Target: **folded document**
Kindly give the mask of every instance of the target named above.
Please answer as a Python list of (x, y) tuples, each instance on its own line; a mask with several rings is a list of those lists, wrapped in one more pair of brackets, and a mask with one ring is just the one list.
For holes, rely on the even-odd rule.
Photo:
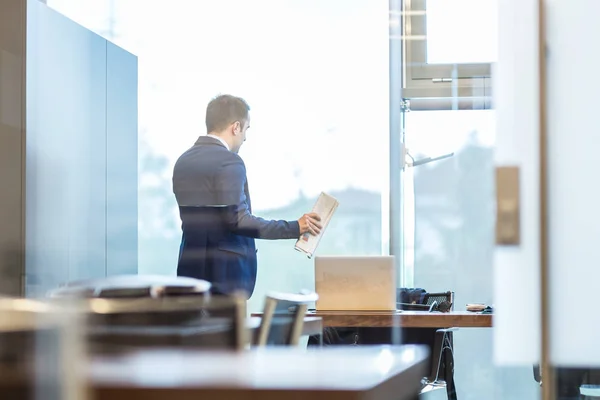
[(312, 211), (320, 216), (322, 228), (319, 234), (315, 236), (309, 233), (306, 233), (299, 238), (295, 244), (295, 249), (306, 254), (308, 258), (312, 258), (321, 239), (331, 219), (339, 204), (339, 202), (333, 197), (323, 192), (319, 196), (312, 210)]

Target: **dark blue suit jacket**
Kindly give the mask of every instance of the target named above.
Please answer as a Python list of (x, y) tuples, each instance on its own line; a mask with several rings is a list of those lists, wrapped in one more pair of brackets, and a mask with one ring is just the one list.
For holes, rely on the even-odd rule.
[(257, 257), (255, 243), (255, 238), (266, 239), (296, 239), (300, 236), (298, 221), (267, 220), (251, 215), (252, 211), (245, 166), (240, 156), (230, 151), (218, 140), (208, 136), (201, 136), (194, 146), (181, 155), (175, 165), (173, 175), (173, 190), (179, 206), (183, 233), (177, 275), (207, 280), (213, 284), (213, 293), (228, 294), (241, 289), (250, 297), (254, 289), (257, 275)]

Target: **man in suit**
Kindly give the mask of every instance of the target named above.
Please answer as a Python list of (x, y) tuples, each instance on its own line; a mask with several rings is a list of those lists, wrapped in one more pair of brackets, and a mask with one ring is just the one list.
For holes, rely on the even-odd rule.
[(220, 95), (209, 102), (206, 111), (206, 121), (207, 135), (199, 137), (194, 146), (181, 155), (175, 165), (173, 175), (173, 190), (179, 206), (183, 232), (177, 276), (186, 276), (211, 281), (214, 293), (227, 294), (243, 289), (249, 298), (254, 290), (257, 272), (257, 263), (255, 239), (298, 239), (304, 232), (317, 235), (321, 230), (320, 217), (314, 213), (306, 213), (296, 221), (266, 220), (252, 215), (252, 210), (245, 165), (238, 152), (245, 140), (250, 124), (249, 106), (243, 99), (229, 95)]

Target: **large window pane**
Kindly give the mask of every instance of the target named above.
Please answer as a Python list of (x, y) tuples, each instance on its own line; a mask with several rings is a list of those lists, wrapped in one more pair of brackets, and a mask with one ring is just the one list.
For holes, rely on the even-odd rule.
[[(407, 180), (412, 175), (413, 193), (407, 184), (406, 195), (414, 205), (413, 210), (405, 209), (406, 220), (413, 220), (414, 231), (410, 232), (410, 225), (405, 225), (405, 236), (414, 240), (414, 286), (423, 288), (431, 292), (455, 291), (455, 309), (463, 311), (466, 303), (493, 304), (494, 204), (494, 167), (493, 148), (495, 136), (495, 112), (491, 110), (475, 111), (427, 111), (406, 113), (406, 145), (415, 160), (454, 152), (454, 157), (411, 168)], [(492, 364), (492, 329), (462, 329), (454, 335), (455, 375), (460, 399), (469, 394), (475, 396), (467, 398), (487, 398), (486, 393), (494, 384), (494, 370)]]
[(497, 61), (497, 0), (427, 0), (426, 18), (427, 40), (427, 63), (432, 64), (453, 64), (488, 63)]
[[(434, 291), (455, 290), (457, 304), (492, 301), (492, 279), (494, 216), (494, 191), (493, 148), (495, 132), (494, 110), (480, 111), (433, 111), (411, 112), (406, 115), (406, 143), (410, 153), (416, 159), (454, 152), (454, 157), (415, 167), (409, 171), (413, 174), (414, 232), (406, 231), (406, 236), (414, 236), (414, 277), (416, 285)], [(407, 209), (407, 220), (411, 217)]]
[[(204, 113), (207, 102), (220, 92), (243, 96), (251, 105), (252, 127), (240, 154), (246, 163), (254, 213), (267, 218), (297, 219), (311, 208), (318, 194), (323, 190), (338, 198), (340, 206), (319, 247), (319, 254), (380, 254), (387, 222), (382, 223), (382, 192), (386, 198), (388, 179), (387, 141), (388, 135), (388, 2), (383, 0), (290, 1), (274, 0), (223, 0), (215, 1), (181, 0), (166, 2), (135, 1), (103, 2), (105, 7), (96, 11), (82, 7), (83, 0), (48, 0), (49, 5), (110, 38), (139, 56), (139, 121), (140, 129), (139, 158), (139, 273), (175, 274), (180, 238), (179, 219), (170, 181), (173, 163), (201, 135), (205, 134)], [(292, 241), (259, 241), (259, 279), (249, 309), (258, 310), (266, 290), (293, 291), (314, 287), (313, 262), (294, 250)]]
[[(495, 247), (494, 236), (495, 217), (494, 148), (496, 137), (495, 110), (455, 110), (451, 111), (414, 111), (406, 114), (406, 144), (411, 155), (417, 160), (427, 157), (434, 157), (453, 152), (453, 157), (407, 169), (405, 176), (405, 222), (406, 254), (411, 255), (411, 262), (407, 263), (408, 268), (412, 267), (413, 285), (434, 292), (451, 290), (455, 292), (455, 310), (464, 310), (467, 303), (494, 304), (493, 268)], [(530, 368), (493, 368), (493, 338), (492, 329), (459, 329), (454, 336), (455, 376), (459, 399), (495, 398), (500, 399), (534, 399), (539, 393)]]

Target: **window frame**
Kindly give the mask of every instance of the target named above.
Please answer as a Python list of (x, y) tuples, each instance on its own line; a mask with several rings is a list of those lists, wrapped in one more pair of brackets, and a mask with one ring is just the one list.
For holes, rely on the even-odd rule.
[(491, 108), (491, 98), (492, 88), (491, 77), (492, 63), (464, 64), (460, 63), (450, 64), (427, 64), (427, 41), (426, 22), (427, 0), (404, 0), (403, 14), (404, 61), (403, 66), (404, 84), (403, 97), (411, 100), (412, 104), (417, 104), (416, 99), (437, 99), (438, 106), (426, 105), (424, 109), (469, 109), (486, 109)]

